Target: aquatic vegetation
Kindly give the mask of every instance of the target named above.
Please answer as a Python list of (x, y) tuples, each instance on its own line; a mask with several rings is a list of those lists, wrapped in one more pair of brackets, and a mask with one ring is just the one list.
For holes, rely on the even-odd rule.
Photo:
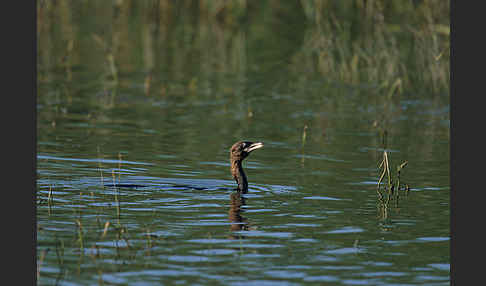
[[(305, 75), (310, 70), (320, 73), (323, 81), (340, 82), (355, 85), (372, 85), (378, 92), (389, 96), (402, 93), (448, 93), (450, 82), (450, 12), (449, 1), (363, 1), (330, 1), (324, 0), (298, 1), (130, 1), (100, 2), (93, 1), (71, 2), (38, 1), (38, 62), (40, 83), (53, 77), (52, 72), (59, 71), (70, 82), (75, 80), (72, 70), (84, 64), (97, 73), (108, 97), (106, 105), (111, 106), (118, 87), (131, 85), (124, 75), (142, 69), (146, 72), (142, 84), (145, 95), (176, 93), (194, 94), (210, 85), (212, 72), (233, 73), (240, 79), (245, 78), (248, 72), (261, 65), (260, 59), (270, 53), (273, 60), (258, 68), (265, 72), (273, 72), (278, 80), (275, 64), (285, 59), (289, 66), (280, 72), (290, 72), (304, 84), (310, 83)], [(72, 11), (87, 12), (94, 5), (110, 28), (101, 33), (97, 30), (86, 30), (85, 23), (72, 16)], [(47, 36), (59, 20), (63, 29), (55, 32), (64, 33), (52, 48)], [(180, 76), (192, 65), (200, 66), (199, 72), (182, 83)], [(169, 64), (173, 70), (171, 78), (164, 80), (160, 77)], [(227, 94), (233, 88), (226, 86), (216, 86), (217, 90)], [(126, 40), (137, 34), (140, 40)], [(82, 37), (83, 33), (89, 33), (90, 37)], [(228, 31), (232, 37), (225, 36)]]
[[(439, 93), (448, 92), (450, 79), (449, 61), (450, 57), (449, 1), (334, 1), (318, 0), (316, 1), (301, 1), (306, 15), (317, 27), (306, 34), (303, 46), (302, 55), (298, 57), (298, 62), (306, 62), (308, 66), (315, 61), (315, 68), (326, 78), (346, 82), (352, 84), (374, 84), (378, 92), (382, 92), (389, 97), (404, 92), (422, 93), (425, 86), (428, 92)], [(313, 58), (308, 57), (308, 51), (312, 51)]]
[[(396, 175), (394, 179), (390, 171), (390, 167), (389, 158), (388, 152), (386, 148), (386, 140), (387, 132), (385, 131), (383, 135), (383, 155), (382, 160), (378, 168), (382, 170), (382, 171), (377, 184), (377, 191), (381, 218), (386, 219), (388, 216), (388, 207), (391, 200), (395, 200), (396, 206), (398, 206), (400, 190), (405, 191), (407, 195), (410, 189), (409, 184), (401, 183), (400, 180), (401, 170), (409, 163), (406, 160), (396, 167)], [(383, 191), (381, 188), (381, 184), (386, 175), (386, 184), (383, 184)]]

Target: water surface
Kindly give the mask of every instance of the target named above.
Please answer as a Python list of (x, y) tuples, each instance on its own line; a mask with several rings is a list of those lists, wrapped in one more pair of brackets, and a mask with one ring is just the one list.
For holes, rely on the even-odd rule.
[[(138, 35), (122, 24), (101, 32), (104, 16), (80, 17), (88, 12), (64, 13), (62, 4), (42, 21), (68, 21), (70, 25), (44, 30), (40, 41), (37, 110), (37, 248), (38, 284), (43, 285), (384, 285), (450, 285), (450, 260), (449, 97), (443, 93), (404, 91), (391, 97), (375, 83), (356, 84), (323, 78), (318, 69), (302, 66), (296, 61), (303, 53), (318, 29), (311, 25), (288, 26), (283, 23), (250, 21), (247, 29), (233, 31), (211, 23), (194, 25), (188, 19), (165, 26), (170, 45), (156, 38), (153, 42), (140, 42)], [(399, 199), (390, 203), (384, 217), (375, 189), (380, 175), (378, 167), (384, 151), (382, 141), (385, 129), (387, 133), (387, 150), (393, 175), (398, 164), (406, 160), (408, 164), (401, 172), (402, 183), (410, 186), (410, 192), (401, 191)], [(264, 141), (265, 146), (251, 154), (244, 164), (249, 180), (249, 193), (242, 196), (236, 193), (229, 169), (229, 149), (236, 140)], [(108, 45), (118, 45), (115, 55), (117, 74), (113, 79), (105, 53), (94, 34), (102, 34)], [(61, 65), (69, 39), (75, 40), (72, 66)], [(217, 53), (203, 54), (212, 37), (215, 45), (223, 44)], [(144, 25), (134, 24), (133, 29), (144, 32)], [(270, 32), (276, 26), (283, 29), (278, 33)], [(205, 29), (214, 29), (209, 37)], [(141, 46), (127, 49), (136, 42)], [(67, 20), (58, 15), (72, 15)]]

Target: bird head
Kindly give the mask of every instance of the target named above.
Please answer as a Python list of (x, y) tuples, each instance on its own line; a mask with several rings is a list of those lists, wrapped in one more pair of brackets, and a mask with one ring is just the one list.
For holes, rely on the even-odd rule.
[(232, 162), (235, 161), (241, 161), (247, 157), (251, 152), (255, 150), (263, 147), (265, 145), (261, 142), (254, 142), (256, 143), (245, 141), (240, 141), (238, 142), (234, 143), (230, 150), (230, 157)]

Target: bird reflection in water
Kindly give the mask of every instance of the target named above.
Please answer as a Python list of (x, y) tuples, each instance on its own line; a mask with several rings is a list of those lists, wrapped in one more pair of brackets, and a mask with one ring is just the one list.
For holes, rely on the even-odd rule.
[[(233, 192), (230, 196), (230, 206), (228, 214), (228, 218), (231, 223), (230, 231), (235, 232), (240, 231), (244, 231), (248, 230), (248, 223), (247, 218), (243, 217), (242, 214), (245, 211), (241, 209), (246, 203), (246, 199), (242, 196), (240, 192)], [(236, 236), (235, 234), (231, 234), (233, 238), (242, 238), (242, 235)]]

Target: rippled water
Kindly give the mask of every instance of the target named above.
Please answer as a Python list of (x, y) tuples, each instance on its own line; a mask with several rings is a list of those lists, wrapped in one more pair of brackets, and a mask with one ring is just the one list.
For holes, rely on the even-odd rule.
[[(91, 112), (89, 106), (59, 115), (51, 111), (56, 107), (46, 97), (40, 98), (37, 167), (37, 247), (40, 284), (81, 285), (102, 283), (122, 285), (155, 284), (294, 285), (317, 284), (342, 285), (448, 285), (450, 261), (449, 219), (450, 207), (448, 115), (425, 100), (396, 102), (394, 107), (401, 114), (397, 121), (390, 123), (387, 149), (392, 170), (406, 159), (409, 163), (402, 171), (402, 181), (411, 187), (409, 193), (401, 190), (399, 200), (390, 202), (386, 218), (380, 208), (376, 187), (379, 176), (378, 166), (383, 152), (379, 129), (373, 129), (374, 112), (348, 105), (349, 112), (327, 113), (327, 108), (310, 102), (298, 107), (295, 100), (282, 101), (271, 97), (259, 98), (259, 111), (235, 134), (230, 134), (240, 119), (234, 117), (240, 105), (228, 105), (228, 114), (218, 115), (226, 101), (205, 105), (187, 115), (172, 107), (173, 99), (162, 99), (168, 106), (161, 109), (158, 100), (140, 103), (145, 109), (144, 115), (136, 115), (122, 105), (94, 118), (79, 114)], [(234, 192), (235, 184), (229, 172), (229, 148), (237, 139), (262, 140), (266, 146), (252, 153), (244, 163), (249, 180), (249, 193), (241, 197)], [(317, 120), (308, 121), (300, 110), (308, 110)], [(301, 141), (304, 122), (308, 125), (305, 144)], [(211, 123), (204, 121), (208, 113), (216, 119)], [(276, 107), (288, 113), (271, 112)]]
[[(191, 149), (181, 154), (166, 155), (142, 160), (93, 157), (89, 158), (62, 155), (49, 151), (51, 145), (39, 141), (38, 170), (37, 240), (39, 256), (45, 256), (40, 263), (40, 281), (48, 284), (73, 282), (82, 285), (102, 282), (110, 284), (158, 283), (248, 285), (301, 285), (314, 283), (336, 285), (407, 285), (412, 284), (445, 285), (449, 283), (449, 186), (437, 176), (422, 182), (416, 166), (403, 170), (404, 176), (413, 189), (407, 194), (403, 193), (397, 205), (391, 204), (388, 218), (380, 218), (376, 190), (377, 174), (376, 161), (363, 162), (369, 158), (370, 147), (350, 142), (355, 154), (350, 154), (316, 150), (302, 156), (286, 142), (268, 142), (263, 149), (256, 151), (248, 158), (246, 167), (250, 183), (249, 193), (243, 196), (234, 192), (235, 183), (230, 179), (226, 148), (214, 161), (187, 162), (184, 158), (192, 153)], [(434, 163), (423, 175), (440, 173), (447, 169)], [(427, 164), (412, 157), (408, 164)], [(286, 160), (277, 160), (287, 150)], [(363, 135), (347, 135), (356, 138)], [(390, 158), (396, 155), (390, 151)]]

